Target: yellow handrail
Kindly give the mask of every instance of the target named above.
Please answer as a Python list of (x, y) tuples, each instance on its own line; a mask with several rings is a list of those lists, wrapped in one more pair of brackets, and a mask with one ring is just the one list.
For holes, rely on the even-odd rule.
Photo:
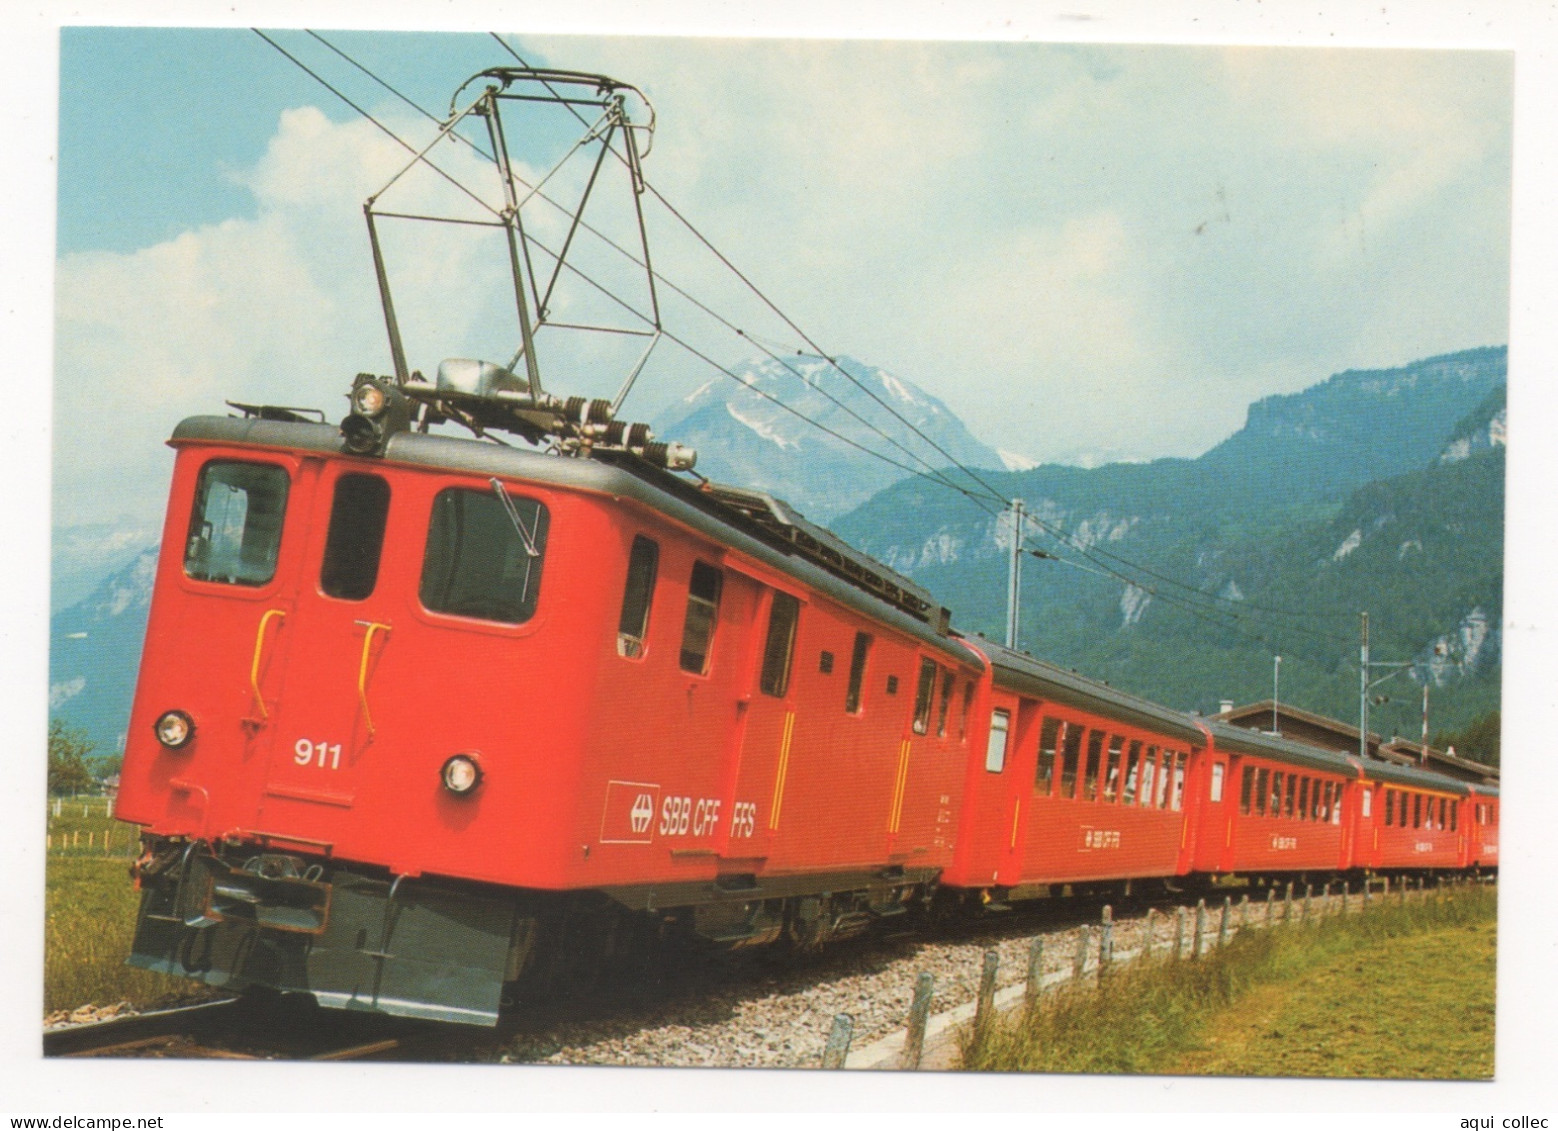
[(366, 684), (372, 639), (375, 633), (380, 630), (388, 632), (391, 626), (374, 622), (364, 622), (366, 628), (359, 670), (358, 689), (360, 706), (367, 725), (368, 736), (372, 738), (375, 732), (366, 693)]
[(267, 627), (272, 618), (284, 618), (287, 613), (283, 609), (270, 609), (262, 616), (257, 632), (251, 668), (251, 686), (261, 722), (268, 719), (268, 714), (259, 685), (259, 673)]

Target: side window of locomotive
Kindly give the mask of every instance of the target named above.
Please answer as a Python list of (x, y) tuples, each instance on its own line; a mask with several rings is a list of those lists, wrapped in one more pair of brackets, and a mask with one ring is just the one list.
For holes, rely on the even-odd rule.
[(632, 659), (640, 658), (644, 653), (647, 631), (658, 567), (659, 544), (643, 535), (637, 535), (632, 543), (617, 636), (617, 655)]
[(760, 688), (765, 695), (782, 698), (786, 695), (790, 678), (800, 606), (799, 600), (789, 594), (776, 591), (773, 596), (763, 658)]
[(872, 640), (871, 635), (857, 631), (854, 642), (845, 707), (847, 713), (858, 714), (861, 709), (861, 694), (866, 664)]
[(723, 576), (719, 570), (698, 560), (693, 566), (690, 579), (683, 638), (680, 654), (680, 667), (685, 671), (696, 674), (706, 674), (717, 619)]
[(934, 661), (928, 658), (922, 658), (916, 692), (916, 699), (913, 726), (914, 733), (922, 735), (928, 733), (935, 688), (935, 679), (937, 666)]
[(1061, 722), (1053, 718), (1044, 718), (1041, 728), (1035, 783), (1037, 793), (1048, 796), (1052, 791), (1054, 768)]
[(1000, 773), (1004, 768), (1010, 722), (1010, 712), (1004, 709), (993, 710), (988, 741), (985, 769), (989, 772)]
[(363, 600), (371, 595), (376, 585), (390, 501), (390, 488), (386, 481), (375, 474), (344, 474), (336, 481), (326, 545), (320, 572), (320, 588), (328, 596), (345, 600)]
[(945, 737), (947, 733), (947, 724), (950, 704), (955, 686), (955, 673), (949, 669), (943, 669), (941, 685), (941, 695), (937, 715), (937, 737)]
[(968, 724), (975, 693), (975, 687), (973, 681), (969, 681), (964, 687), (959, 728), (959, 741), (966, 739), (968, 731)]
[(525, 623), (535, 614), (550, 514), (538, 500), (461, 487), (441, 490), (433, 504), (419, 591), (422, 605), (430, 611), (509, 624)]
[(288, 472), (279, 466), (235, 461), (214, 461), (203, 466), (197, 484), (185, 549), (184, 571), (190, 579), (248, 586), (265, 585), (275, 576), (289, 485)]

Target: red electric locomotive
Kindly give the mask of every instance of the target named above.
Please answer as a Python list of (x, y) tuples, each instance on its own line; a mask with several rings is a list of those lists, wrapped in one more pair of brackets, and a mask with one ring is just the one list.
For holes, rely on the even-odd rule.
[[(616, 415), (642, 358), (614, 401), (556, 398), (541, 387), (535, 344), (567, 247), (542, 294), (520, 211), (536, 201), (502, 160), (505, 207), (493, 212), (508, 241), (522, 346), (508, 366), (450, 359), (429, 382), (406, 365), (370, 201), (369, 226), (396, 372), (357, 378), (339, 428), (301, 410), (241, 405), (241, 416), (189, 418), (174, 430), (175, 468), (116, 813), (144, 828), (133, 964), (221, 985), (306, 992), (326, 1006), (491, 1025), (506, 987), (540, 985), (575, 964), (593, 966), (668, 930), (735, 947), (784, 939), (811, 947), (938, 901), (979, 909), (1056, 893), (1212, 876), (1497, 865), (1496, 798), (1420, 772), (1385, 768), (1183, 715), (985, 641), (960, 638), (927, 593), (764, 494), (677, 477), (696, 457)], [(502, 155), (501, 103), (516, 82), (593, 92), (603, 113), (586, 140), (614, 150), (639, 184), (637, 132), (622, 107), (628, 87), (603, 77), (502, 68), (461, 115), (481, 118)], [(533, 451), (490, 440), (499, 430), (532, 442)], [(430, 432), (454, 420), (474, 437)]]

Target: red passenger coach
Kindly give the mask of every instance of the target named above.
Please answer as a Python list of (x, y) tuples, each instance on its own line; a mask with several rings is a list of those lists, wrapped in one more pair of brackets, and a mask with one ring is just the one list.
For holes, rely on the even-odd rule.
[(1370, 799), (1369, 811), (1359, 817), (1360, 838), (1367, 841), (1360, 849), (1360, 862), (1377, 871), (1391, 873), (1406, 870), (1459, 870), (1470, 865), (1474, 823), (1465, 812), (1471, 790), (1467, 784), (1410, 767), (1371, 762), (1363, 788)]
[(1356, 808), (1362, 803), (1355, 793), (1360, 770), (1358, 761), (1331, 751), (1209, 720), (1202, 720), (1220, 762), (1226, 759), (1228, 768), (1223, 789), (1210, 788), (1200, 802), (1204, 809), (1196, 858), (1197, 871), (1246, 874), (1252, 877), (1344, 871), (1354, 866)]
[(1190, 718), (1014, 651), (980, 640), (991, 661), (993, 689), (983, 720), (989, 723), (984, 755), (970, 760), (957, 858), (943, 882), (961, 887), (1000, 888), (1002, 897), (1024, 898), (1066, 883), (1079, 888), (1095, 882), (1173, 877), (1189, 870), (1193, 812), (1186, 806), (1188, 782), (1196, 775), (1193, 753), (1205, 740)]

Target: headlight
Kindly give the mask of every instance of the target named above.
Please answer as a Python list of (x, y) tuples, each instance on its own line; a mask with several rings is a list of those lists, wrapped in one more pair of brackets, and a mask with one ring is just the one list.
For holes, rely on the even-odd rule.
[(192, 740), (195, 728), (191, 717), (185, 712), (178, 710), (170, 710), (161, 715), (154, 724), (154, 731), (159, 742), (168, 749), (179, 749), (184, 747)]
[(482, 778), (480, 767), (472, 757), (463, 754), (450, 757), (443, 765), (441, 771), (441, 779), (445, 788), (454, 794), (461, 795), (468, 794), (477, 788)]
[(365, 416), (374, 417), (383, 412), (386, 404), (386, 397), (382, 388), (372, 382), (365, 382), (357, 387), (352, 394), (352, 399), (355, 410)]

